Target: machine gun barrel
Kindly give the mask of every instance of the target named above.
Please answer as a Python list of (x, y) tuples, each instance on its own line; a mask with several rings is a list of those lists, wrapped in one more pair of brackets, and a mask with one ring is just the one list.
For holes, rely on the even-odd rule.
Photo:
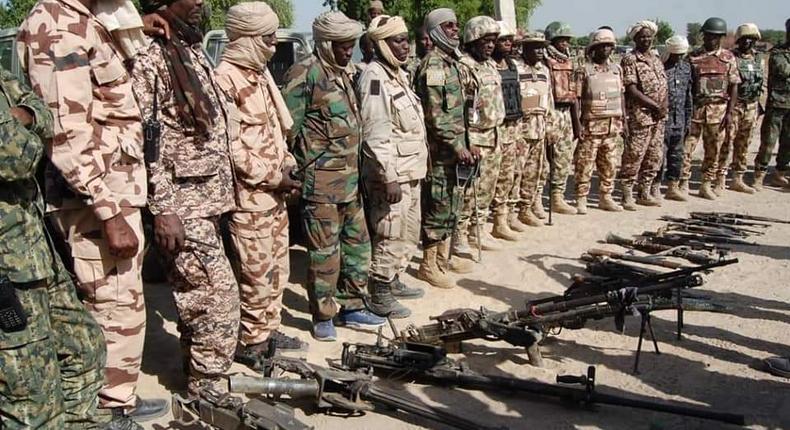
[[(734, 213), (716, 212), (691, 212), (692, 218), (712, 218), (721, 219), (725, 222), (746, 225), (751, 225), (742, 221), (752, 221), (774, 223), (790, 224), (790, 220), (786, 220), (768, 217)], [(750, 224), (753, 225), (760, 225), (758, 224)]]
[(693, 263), (702, 265), (711, 263), (718, 260), (709, 256), (704, 253), (692, 251), (689, 247), (685, 246), (669, 245), (657, 243), (646, 237), (641, 237), (634, 239), (630, 239), (619, 236), (609, 232), (604, 242), (635, 249), (652, 254), (660, 254), (672, 256), (685, 259)]

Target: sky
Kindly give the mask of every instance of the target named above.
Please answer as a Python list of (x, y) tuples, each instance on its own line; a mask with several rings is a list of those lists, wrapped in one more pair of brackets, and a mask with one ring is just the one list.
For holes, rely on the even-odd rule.
[[(567, 22), (576, 34), (583, 35), (602, 25), (608, 25), (614, 28), (618, 35), (624, 35), (628, 26), (641, 19), (653, 19), (657, 17), (670, 23), (678, 34), (685, 34), (686, 22), (702, 22), (710, 16), (717, 16), (725, 19), (731, 29), (744, 22), (754, 22), (761, 28), (783, 29), (785, 20), (790, 17), (790, 1), (786, 0), (585, 0), (543, 0), (543, 5), (536, 9), (530, 22), (531, 28), (542, 29), (551, 21), (560, 20)], [(295, 28), (304, 31), (309, 31), (314, 18), (327, 8), (322, 6), (324, 0), (293, 0), (295, 8)]]

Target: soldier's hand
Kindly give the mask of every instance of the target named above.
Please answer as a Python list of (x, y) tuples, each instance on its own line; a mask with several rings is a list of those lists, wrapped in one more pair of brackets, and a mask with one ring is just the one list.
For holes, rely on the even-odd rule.
[(170, 39), (170, 27), (167, 21), (165, 20), (159, 15), (155, 13), (153, 13), (142, 16), (143, 26), (143, 32), (149, 36), (161, 36), (166, 39)]
[(34, 122), (34, 118), (31, 114), (29, 110), (23, 107), (14, 107), (10, 109), (10, 114), (16, 119), (24, 126), (27, 127)]
[(139, 247), (139, 242), (135, 233), (125, 220), (122, 214), (119, 214), (103, 222), (103, 230), (110, 255), (120, 259), (127, 259), (135, 256)]
[(399, 183), (397, 181), (393, 181), (386, 184), (385, 196), (386, 200), (389, 204), (395, 204), (401, 201), (402, 197), (402, 194)]
[(474, 159), (474, 160), (478, 160), (482, 158), (481, 151), (479, 147), (473, 146), (470, 149), (470, 151)]
[(302, 182), (296, 179), (292, 178), (291, 173), (293, 166), (285, 166), (282, 171), (282, 178), (278, 186), (278, 190), (289, 195), (298, 196), (302, 186)]
[(731, 112), (727, 111), (724, 116), (722, 121), (720, 124), (720, 130), (729, 131), (731, 123), (732, 117)]
[(463, 164), (474, 164), (474, 157), (471, 152), (467, 149), (461, 149), (463, 150), (457, 152), (457, 156), (459, 161)]
[(163, 250), (171, 254), (178, 252), (183, 246), (185, 242), (185, 231), (180, 219), (176, 214), (163, 214), (161, 215), (156, 215), (154, 219), (154, 234), (157, 245)]

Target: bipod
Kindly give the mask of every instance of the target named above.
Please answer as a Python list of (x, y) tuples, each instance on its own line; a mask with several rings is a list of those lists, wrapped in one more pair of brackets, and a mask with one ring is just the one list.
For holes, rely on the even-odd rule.
[(633, 374), (639, 374), (638, 368), (640, 359), (643, 341), (646, 329), (648, 330), (652, 340), (656, 354), (660, 356), (657, 340), (652, 327), (650, 311), (641, 309), (639, 311), (641, 318), (640, 331), (636, 353)]

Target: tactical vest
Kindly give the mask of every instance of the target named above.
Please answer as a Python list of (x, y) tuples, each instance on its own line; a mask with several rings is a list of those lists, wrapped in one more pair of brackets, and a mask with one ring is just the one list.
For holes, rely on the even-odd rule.
[(764, 80), (763, 69), (760, 59), (755, 56), (751, 58), (744, 58), (738, 57), (737, 62), (739, 73), (742, 81), (738, 87), (738, 96), (739, 100), (749, 103), (759, 100)]
[(556, 103), (574, 103), (577, 96), (573, 78), (573, 64), (572, 60), (560, 61), (548, 56), (546, 61), (551, 71), (553, 79), (554, 99)]
[(694, 76), (694, 96), (702, 102), (709, 101), (725, 101), (729, 98), (727, 93), (728, 85), (727, 75), (728, 67), (727, 63), (717, 55), (703, 55), (695, 57), (691, 57), (690, 61), (692, 65)]
[(505, 112), (505, 120), (515, 120), (519, 119), (523, 116), (522, 107), (522, 98), (520, 89), (519, 76), (515, 63), (510, 59), (506, 59), (508, 68), (499, 70), (502, 81), (502, 90), (504, 98)]
[(619, 67), (611, 63), (607, 71), (597, 71), (592, 63), (588, 63), (584, 65), (587, 75), (587, 84), (583, 99), (584, 104), (583, 109), (587, 118), (592, 120), (619, 117), (623, 116), (621, 97), (622, 82)]
[(547, 113), (550, 105), (549, 98), (551, 94), (550, 89), (550, 79), (543, 69), (536, 72), (526, 73), (521, 76), (521, 81), (523, 85), (522, 92), (523, 90), (521, 108), (525, 115), (543, 115)]

